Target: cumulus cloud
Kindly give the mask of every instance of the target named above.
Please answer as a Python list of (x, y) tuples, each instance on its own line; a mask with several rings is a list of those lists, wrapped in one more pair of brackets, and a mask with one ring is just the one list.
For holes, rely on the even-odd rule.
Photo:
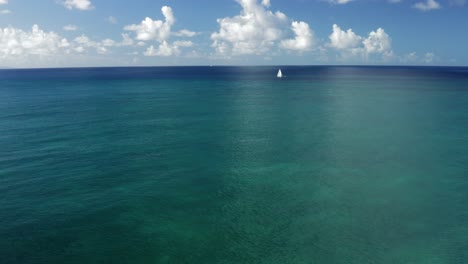
[(391, 37), (381, 28), (379, 28), (375, 31), (371, 31), (367, 37), (358, 36), (351, 28), (346, 31), (342, 30), (338, 25), (334, 24), (332, 33), (329, 37), (330, 41), (328, 46), (337, 50), (345, 57), (354, 56), (362, 56), (367, 59), (369, 55), (376, 54), (380, 54), (384, 60), (388, 60), (394, 57), (394, 55), (391, 46)]
[(427, 11), (439, 9), (441, 8), (441, 5), (437, 2), (434, 0), (427, 0), (424, 2), (419, 2), (415, 3), (413, 7), (419, 10), (423, 11)]
[(68, 24), (70, 25), (66, 25), (62, 28), (66, 31), (74, 31), (78, 30), (78, 27), (75, 25)]
[(108, 38), (101, 41), (101, 42), (104, 47), (109, 47), (116, 46), (117, 42), (113, 40)]
[(0, 5), (7, 4), (8, 2), (8, 0), (0, 0)]
[(426, 53), (424, 56), (423, 61), (427, 64), (429, 64), (433, 63), (433, 62), (435, 58), (435, 54), (433, 53)]
[(313, 33), (308, 24), (304, 22), (292, 21), (291, 27), (295, 34), (295, 38), (293, 39), (281, 40), (281, 46), (285, 49), (301, 51), (306, 51), (311, 49), (313, 45)]
[(33, 25), (30, 30), (24, 30), (11, 27), (0, 28), (0, 66), (17, 67), (23, 67), (50, 66), (57, 61), (62, 59), (67, 56), (61, 56), (69, 54), (72, 44), (65, 38), (54, 32), (48, 32), (43, 30), (37, 25)]
[[(106, 46), (101, 42), (91, 40), (90, 38), (85, 35), (80, 35), (82, 36), (77, 37), (73, 40), (73, 44), (74, 44), (73, 50), (79, 53), (81, 53), (85, 52), (90, 48), (91, 48), (95, 49), (98, 54), (105, 54), (109, 53), (108, 46)], [(108, 42), (109, 44), (109, 40), (105, 40), (107, 44)]]
[(389, 35), (381, 28), (379, 28), (375, 31), (373, 31), (369, 33), (369, 37), (365, 39), (364, 40), (363, 42), (365, 50), (367, 53), (380, 53), (387, 52), (391, 50), (391, 40)]
[(177, 32), (172, 32), (172, 27), (176, 20), (171, 7), (163, 6), (161, 10), (165, 20), (154, 20), (148, 16), (139, 24), (133, 24), (125, 26), (123, 30), (132, 31), (136, 34), (135, 38), (138, 46), (144, 46), (146, 41), (154, 41), (158, 42), (158, 45), (150, 45), (143, 54), (146, 56), (167, 56), (178, 55), (181, 53), (179, 48), (186, 47), (191, 47), (193, 43), (190, 41), (178, 41), (170, 42), (169, 40), (171, 36), (184, 37), (193, 37), (198, 33), (185, 29), (183, 29)]
[(166, 56), (179, 55), (180, 53), (180, 47), (190, 47), (194, 44), (190, 41), (175, 41), (175, 42), (171, 44), (166, 41), (161, 42), (157, 48), (156, 48), (152, 45), (149, 47), (147, 49), (144, 53), (145, 56), (163, 56), (168, 57)]
[(89, 37), (85, 36), (86, 35), (82, 35), (80, 36), (75, 38), (74, 41), (77, 43), (86, 47), (92, 47), (96, 45), (96, 43), (95, 42), (90, 40)]
[(333, 31), (331, 35), (329, 36), (330, 42), (330, 46), (337, 49), (353, 49), (358, 47), (362, 42), (362, 37), (359, 36), (355, 34), (352, 30), (353, 29), (348, 29), (347, 31), (343, 31), (338, 25), (334, 24), (333, 27)]
[(72, 10), (72, 9), (85, 10), (90, 10), (94, 8), (90, 0), (66, 0), (61, 3), (66, 7), (66, 8)]
[[(59, 65), (72, 65), (78, 61), (81, 56), (86, 56), (96, 54), (106, 54), (111, 53), (113, 49), (118, 47), (135, 46), (134, 41), (126, 34), (122, 34), (122, 38), (119, 42), (108, 38), (103, 40), (94, 40), (85, 35), (81, 35), (70, 40), (61, 36), (55, 32), (42, 30), (38, 25), (33, 25), (30, 30), (24, 30), (12, 27), (0, 28), (0, 66), (17, 67), (34, 67), (38, 66), (43, 67), (47, 67)], [(98, 60), (97, 56), (92, 56), (88, 59), (94, 60)], [(185, 44), (177, 44), (181, 47)]]
[(161, 42), (169, 38), (171, 31), (171, 27), (174, 23), (175, 19), (171, 8), (167, 6), (163, 6), (161, 10), (164, 17), (166, 21), (158, 20), (154, 20), (147, 16), (140, 24), (134, 24), (125, 26), (123, 30), (133, 31), (137, 34), (136, 39), (142, 41), (157, 40)]
[(154, 48), (153, 44), (149, 47), (147, 49), (144, 53), (145, 56), (170, 56), (174, 54), (174, 51), (165, 40), (159, 46), (158, 48)]
[(16, 29), (11, 27), (4, 28), (0, 28), (0, 58), (15, 57), (33, 55), (44, 56), (52, 54), (61, 48), (68, 47), (69, 45), (68, 41), (64, 38), (62, 38), (57, 34), (53, 32), (46, 32), (40, 29), (38, 25), (34, 25), (30, 31), (24, 31), (20, 29)]
[(213, 46), (218, 53), (239, 55), (240, 54), (261, 54), (265, 53), (282, 37), (283, 33), (281, 29), (281, 25), (287, 23), (287, 16), (277, 10), (276, 14), (266, 8), (270, 1), (263, 1), (260, 6), (256, 0), (237, 0), (243, 9), (240, 15), (218, 19), (217, 21), (220, 27), (219, 31), (212, 34)]
[(73, 49), (77, 52), (82, 53), (88, 51), (89, 49), (93, 49), (99, 54), (106, 54), (111, 52), (110, 49), (112, 47), (116, 47), (135, 46), (134, 41), (126, 34), (122, 34), (122, 41), (117, 41), (107, 38), (103, 40), (97, 41), (91, 39), (85, 35), (81, 34), (83, 35), (76, 37), (73, 41)]
[(294, 22), (291, 26), (292, 31), (296, 34), (296, 38), (284, 40), (286, 35), (285, 28), (287, 28), (288, 20), (287, 16), (283, 13), (279, 11), (273, 12), (269, 10), (270, 2), (265, 0), (260, 3), (256, 0), (236, 0), (241, 5), (242, 9), (241, 13), (237, 16), (218, 19), (219, 28), (218, 32), (212, 33), (211, 38), (213, 42), (212, 45), (218, 53), (223, 55), (264, 54), (271, 50), (275, 45), (280, 44), (281, 48), (296, 50), (306, 50), (311, 48), (313, 41), (313, 35), (308, 25), (304, 22)]

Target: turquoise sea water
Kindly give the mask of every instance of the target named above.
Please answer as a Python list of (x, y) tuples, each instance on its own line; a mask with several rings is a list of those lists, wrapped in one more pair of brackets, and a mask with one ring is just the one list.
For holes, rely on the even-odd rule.
[(280, 263), (368, 264), (390, 263), (459, 264), (468, 262), (468, 68), (338, 67), (283, 67), (284, 79), (275, 79), (277, 67), (177, 67), (173, 68), (129, 68), (0, 70), (0, 263)]

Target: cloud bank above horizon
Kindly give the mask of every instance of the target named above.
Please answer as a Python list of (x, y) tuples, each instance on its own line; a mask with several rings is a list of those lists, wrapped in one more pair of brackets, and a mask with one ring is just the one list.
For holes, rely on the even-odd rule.
[[(229, 16), (217, 18), (215, 22), (216, 27), (207, 32), (194, 28), (178, 27), (177, 10), (166, 4), (160, 8), (160, 15), (142, 17), (140, 21), (120, 26), (119, 36), (100, 37), (85, 31), (85, 27), (75, 22), (62, 25), (60, 31), (46, 30), (37, 23), (26, 29), (8, 25), (0, 28), (0, 67), (116, 66), (134, 65), (191, 64), (264, 64), (279, 63), (297, 60), (302, 62), (306, 57), (315, 63), (334, 64), (434, 64), (439, 58), (429, 47), (422, 51), (399, 52), (394, 50), (393, 45), (392, 33), (379, 25), (368, 27), (366, 31), (357, 32), (349, 26), (337, 23), (311, 23), (306, 21), (307, 17), (288, 14), (274, 8), (274, 4), (269, 0), (236, 0), (238, 11)], [(98, 2), (94, 3), (89, 0), (67, 0), (57, 2), (65, 11), (83, 14), (94, 12), (99, 8)], [(411, 5), (416, 12), (427, 13), (441, 8), (441, 4), (433, 0), (428, 0)], [(117, 26), (119, 20), (113, 13), (102, 18), (102, 24)], [(355, 1), (343, 0), (326, 2), (333, 6), (351, 6)], [(0, 6), (11, 6), (11, 1), (0, 0)], [(464, 7), (464, 1), (458, 0), (453, 5)], [(390, 5), (400, 5), (399, 1), (392, 0)], [(315, 32), (326, 32), (327, 27), (330, 32), (320, 35)]]

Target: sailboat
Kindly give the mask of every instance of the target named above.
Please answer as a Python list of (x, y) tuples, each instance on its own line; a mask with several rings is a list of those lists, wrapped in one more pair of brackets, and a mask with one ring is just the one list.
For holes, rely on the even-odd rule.
[(283, 75), (281, 69), (279, 69), (277, 75), (278, 78), (283, 78)]

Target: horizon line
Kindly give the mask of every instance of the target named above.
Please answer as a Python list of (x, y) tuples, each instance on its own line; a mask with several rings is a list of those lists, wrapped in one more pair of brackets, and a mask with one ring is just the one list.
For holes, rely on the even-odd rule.
[(387, 68), (396, 67), (421, 68), (450, 68), (448, 67), (457, 68), (468, 68), (468, 65), (390, 65), (358, 64), (327, 64), (323, 65), (317, 64), (279, 64), (275, 65), (267, 64), (250, 65), (242, 64), (237, 65), (233, 64), (234, 65), (151, 65), (119, 66), (75, 66), (53, 67), (0, 67), (0, 70), (23, 70), (56, 69), (76, 69), (105, 68), (162, 68), (195, 67), (383, 67), (381, 68), (389, 67)]

